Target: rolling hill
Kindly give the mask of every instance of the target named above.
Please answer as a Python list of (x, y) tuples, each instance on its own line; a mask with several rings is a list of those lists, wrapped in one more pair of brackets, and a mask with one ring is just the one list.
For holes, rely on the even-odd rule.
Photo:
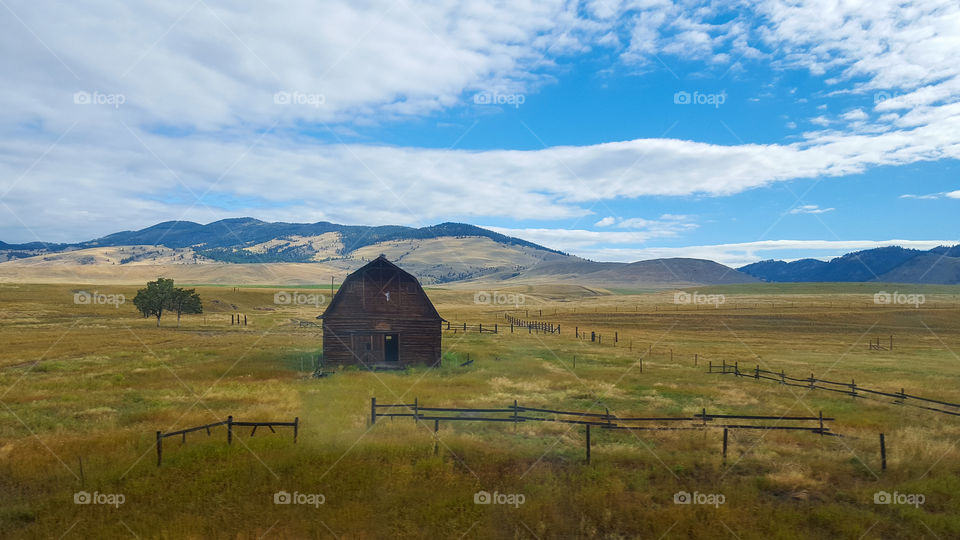
[(236, 218), (203, 225), (184, 221), (169, 221), (135, 231), (125, 231), (74, 244), (0, 244), (0, 276), (0, 280), (43, 282), (140, 282), (161, 275), (190, 283), (307, 284), (337, 280), (382, 253), (415, 275), (425, 284), (499, 282), (518, 284), (535, 282), (584, 283), (594, 286), (661, 287), (751, 282), (757, 279), (710, 261), (691, 259), (669, 259), (628, 263), (591, 262), (553, 249), (468, 224), (448, 223), (419, 228), (396, 226), (351, 226), (322, 222), (309, 224), (271, 223), (249, 218)]

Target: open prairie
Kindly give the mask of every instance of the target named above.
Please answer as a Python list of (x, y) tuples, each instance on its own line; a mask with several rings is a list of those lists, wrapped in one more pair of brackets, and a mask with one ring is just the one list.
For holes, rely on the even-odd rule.
[[(143, 319), (131, 304), (135, 286), (4, 284), (0, 291), (0, 537), (187, 537), (616, 538), (960, 537), (959, 417), (904, 404), (709, 372), (707, 366), (738, 363), (742, 372), (764, 369), (793, 376), (849, 382), (867, 388), (960, 403), (960, 313), (956, 286), (899, 287), (924, 297), (920, 305), (875, 305), (873, 295), (894, 285), (736, 285), (689, 291), (716, 300), (713, 305), (675, 304), (675, 291), (612, 291), (565, 286), (538, 286), (496, 291), (427, 290), (451, 329), (443, 333), (443, 366), (398, 372), (340, 371), (322, 378), (311, 377), (323, 338), (315, 318), (329, 299), (329, 289), (199, 287), (205, 313), (182, 318)], [(504, 408), (511, 405), (627, 416), (663, 417), (714, 414), (828, 417), (832, 437), (805, 431), (731, 429), (727, 459), (722, 456), (722, 430), (656, 431), (592, 430), (591, 462), (586, 464), (584, 426), (551, 422), (441, 422), (435, 441), (433, 421), (381, 417), (371, 426), (370, 400), (383, 404), (415, 402), (424, 407)], [(296, 444), (289, 428), (235, 428), (231, 445), (222, 426), (164, 440), (162, 465), (157, 466), (156, 434), (222, 421), (232, 414), (234, 421), (300, 421)], [(509, 327), (506, 315), (560, 325), (559, 335)], [(462, 324), (497, 327), (498, 333), (462, 332)], [(882, 469), (878, 437), (885, 434), (887, 469)], [(475, 504), (479, 491), (493, 494), (492, 504)], [(281, 492), (293, 493), (293, 504), (274, 504)], [(675, 504), (679, 492), (692, 494), (694, 504)], [(81, 291), (96, 293), (88, 303), (74, 303)], [(247, 326), (231, 325), (235, 312), (247, 316)], [(277, 292), (287, 292), (290, 303), (275, 303)], [(884, 350), (870, 349), (878, 337)]]

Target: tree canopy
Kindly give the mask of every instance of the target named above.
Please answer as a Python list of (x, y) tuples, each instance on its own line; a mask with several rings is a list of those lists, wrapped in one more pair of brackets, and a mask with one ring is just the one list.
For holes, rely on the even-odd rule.
[(138, 290), (133, 303), (145, 318), (151, 316), (156, 317), (158, 327), (164, 311), (171, 311), (176, 312), (179, 327), (181, 314), (202, 313), (202, 304), (198, 293), (193, 289), (174, 288), (174, 280), (160, 277), (155, 281), (148, 282), (146, 288)]

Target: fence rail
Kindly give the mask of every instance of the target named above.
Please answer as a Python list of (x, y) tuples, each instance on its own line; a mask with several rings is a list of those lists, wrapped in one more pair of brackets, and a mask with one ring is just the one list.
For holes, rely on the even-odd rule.
[[(497, 422), (518, 424), (528, 422), (556, 422), (584, 426), (586, 437), (586, 462), (590, 463), (590, 426), (611, 430), (665, 431), (702, 430), (712, 428), (724, 429), (723, 455), (726, 459), (727, 443), (727, 431), (733, 429), (806, 431), (826, 436), (841, 437), (826, 426), (824, 422), (835, 421), (833, 417), (824, 417), (822, 412), (817, 416), (743, 415), (709, 414), (703, 408), (701, 413), (683, 417), (625, 417), (611, 414), (608, 409), (603, 413), (584, 412), (522, 406), (515, 400), (513, 405), (502, 408), (425, 407), (420, 405), (417, 397), (413, 403), (378, 404), (374, 396), (370, 405), (370, 424), (375, 425), (378, 418), (413, 418), (415, 422), (434, 421), (434, 454), (438, 453), (439, 445), (438, 432), (441, 421)], [(764, 421), (769, 423), (757, 424), (722, 423), (734, 420)], [(768, 422), (811, 422), (815, 425), (781, 425)], [(441, 415), (436, 413), (453, 413), (454, 415)], [(407, 412), (380, 412), (402, 410)]]
[(466, 323), (457, 324), (453, 324), (449, 321), (446, 321), (446, 325), (445, 330), (455, 332), (460, 331), (464, 333), (471, 331), (479, 333), (491, 333), (495, 334), (499, 333), (498, 324), (488, 325), (486, 327), (481, 323), (471, 325)]
[[(763, 379), (778, 382), (783, 385), (803, 388), (824, 390), (847, 395), (857, 398), (865, 398), (869, 395), (889, 397), (894, 399), (893, 403), (906, 405), (954, 416), (960, 416), (960, 404), (909, 394), (902, 388), (897, 392), (888, 392), (867, 388), (856, 384), (853, 379), (849, 383), (816, 378), (812, 372), (809, 378), (799, 378), (786, 375), (783, 369), (779, 372), (763, 369), (759, 365), (742, 371), (738, 368), (740, 363), (728, 364), (724, 361), (719, 365), (714, 365), (711, 361), (708, 367), (708, 373), (732, 374), (738, 377), (745, 377), (757, 380)], [(907, 400), (939, 405), (958, 409), (955, 411), (942, 409), (919, 404), (908, 403)]]
[(163, 444), (163, 439), (181, 435), (182, 443), (186, 443), (186, 435), (193, 432), (205, 430), (210, 437), (211, 433), (211, 428), (227, 425), (227, 443), (232, 445), (234, 427), (252, 427), (250, 434), (251, 438), (254, 435), (259, 427), (267, 427), (271, 432), (276, 433), (274, 427), (293, 427), (293, 442), (296, 443), (299, 429), (299, 417), (295, 417), (292, 422), (270, 421), (272, 422), (246, 422), (233, 420), (233, 416), (229, 415), (226, 420), (209, 424), (168, 432), (156, 431), (156, 440), (157, 464), (158, 468), (162, 464)]

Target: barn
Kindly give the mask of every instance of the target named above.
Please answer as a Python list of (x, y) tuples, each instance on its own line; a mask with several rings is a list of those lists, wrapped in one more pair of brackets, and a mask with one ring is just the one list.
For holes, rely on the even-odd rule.
[(330, 366), (353, 365), (370, 369), (399, 368), (414, 365), (438, 365), (441, 355), (441, 325), (442, 319), (416, 278), (388, 260), (382, 253), (379, 257), (347, 276), (322, 316), (324, 364)]

